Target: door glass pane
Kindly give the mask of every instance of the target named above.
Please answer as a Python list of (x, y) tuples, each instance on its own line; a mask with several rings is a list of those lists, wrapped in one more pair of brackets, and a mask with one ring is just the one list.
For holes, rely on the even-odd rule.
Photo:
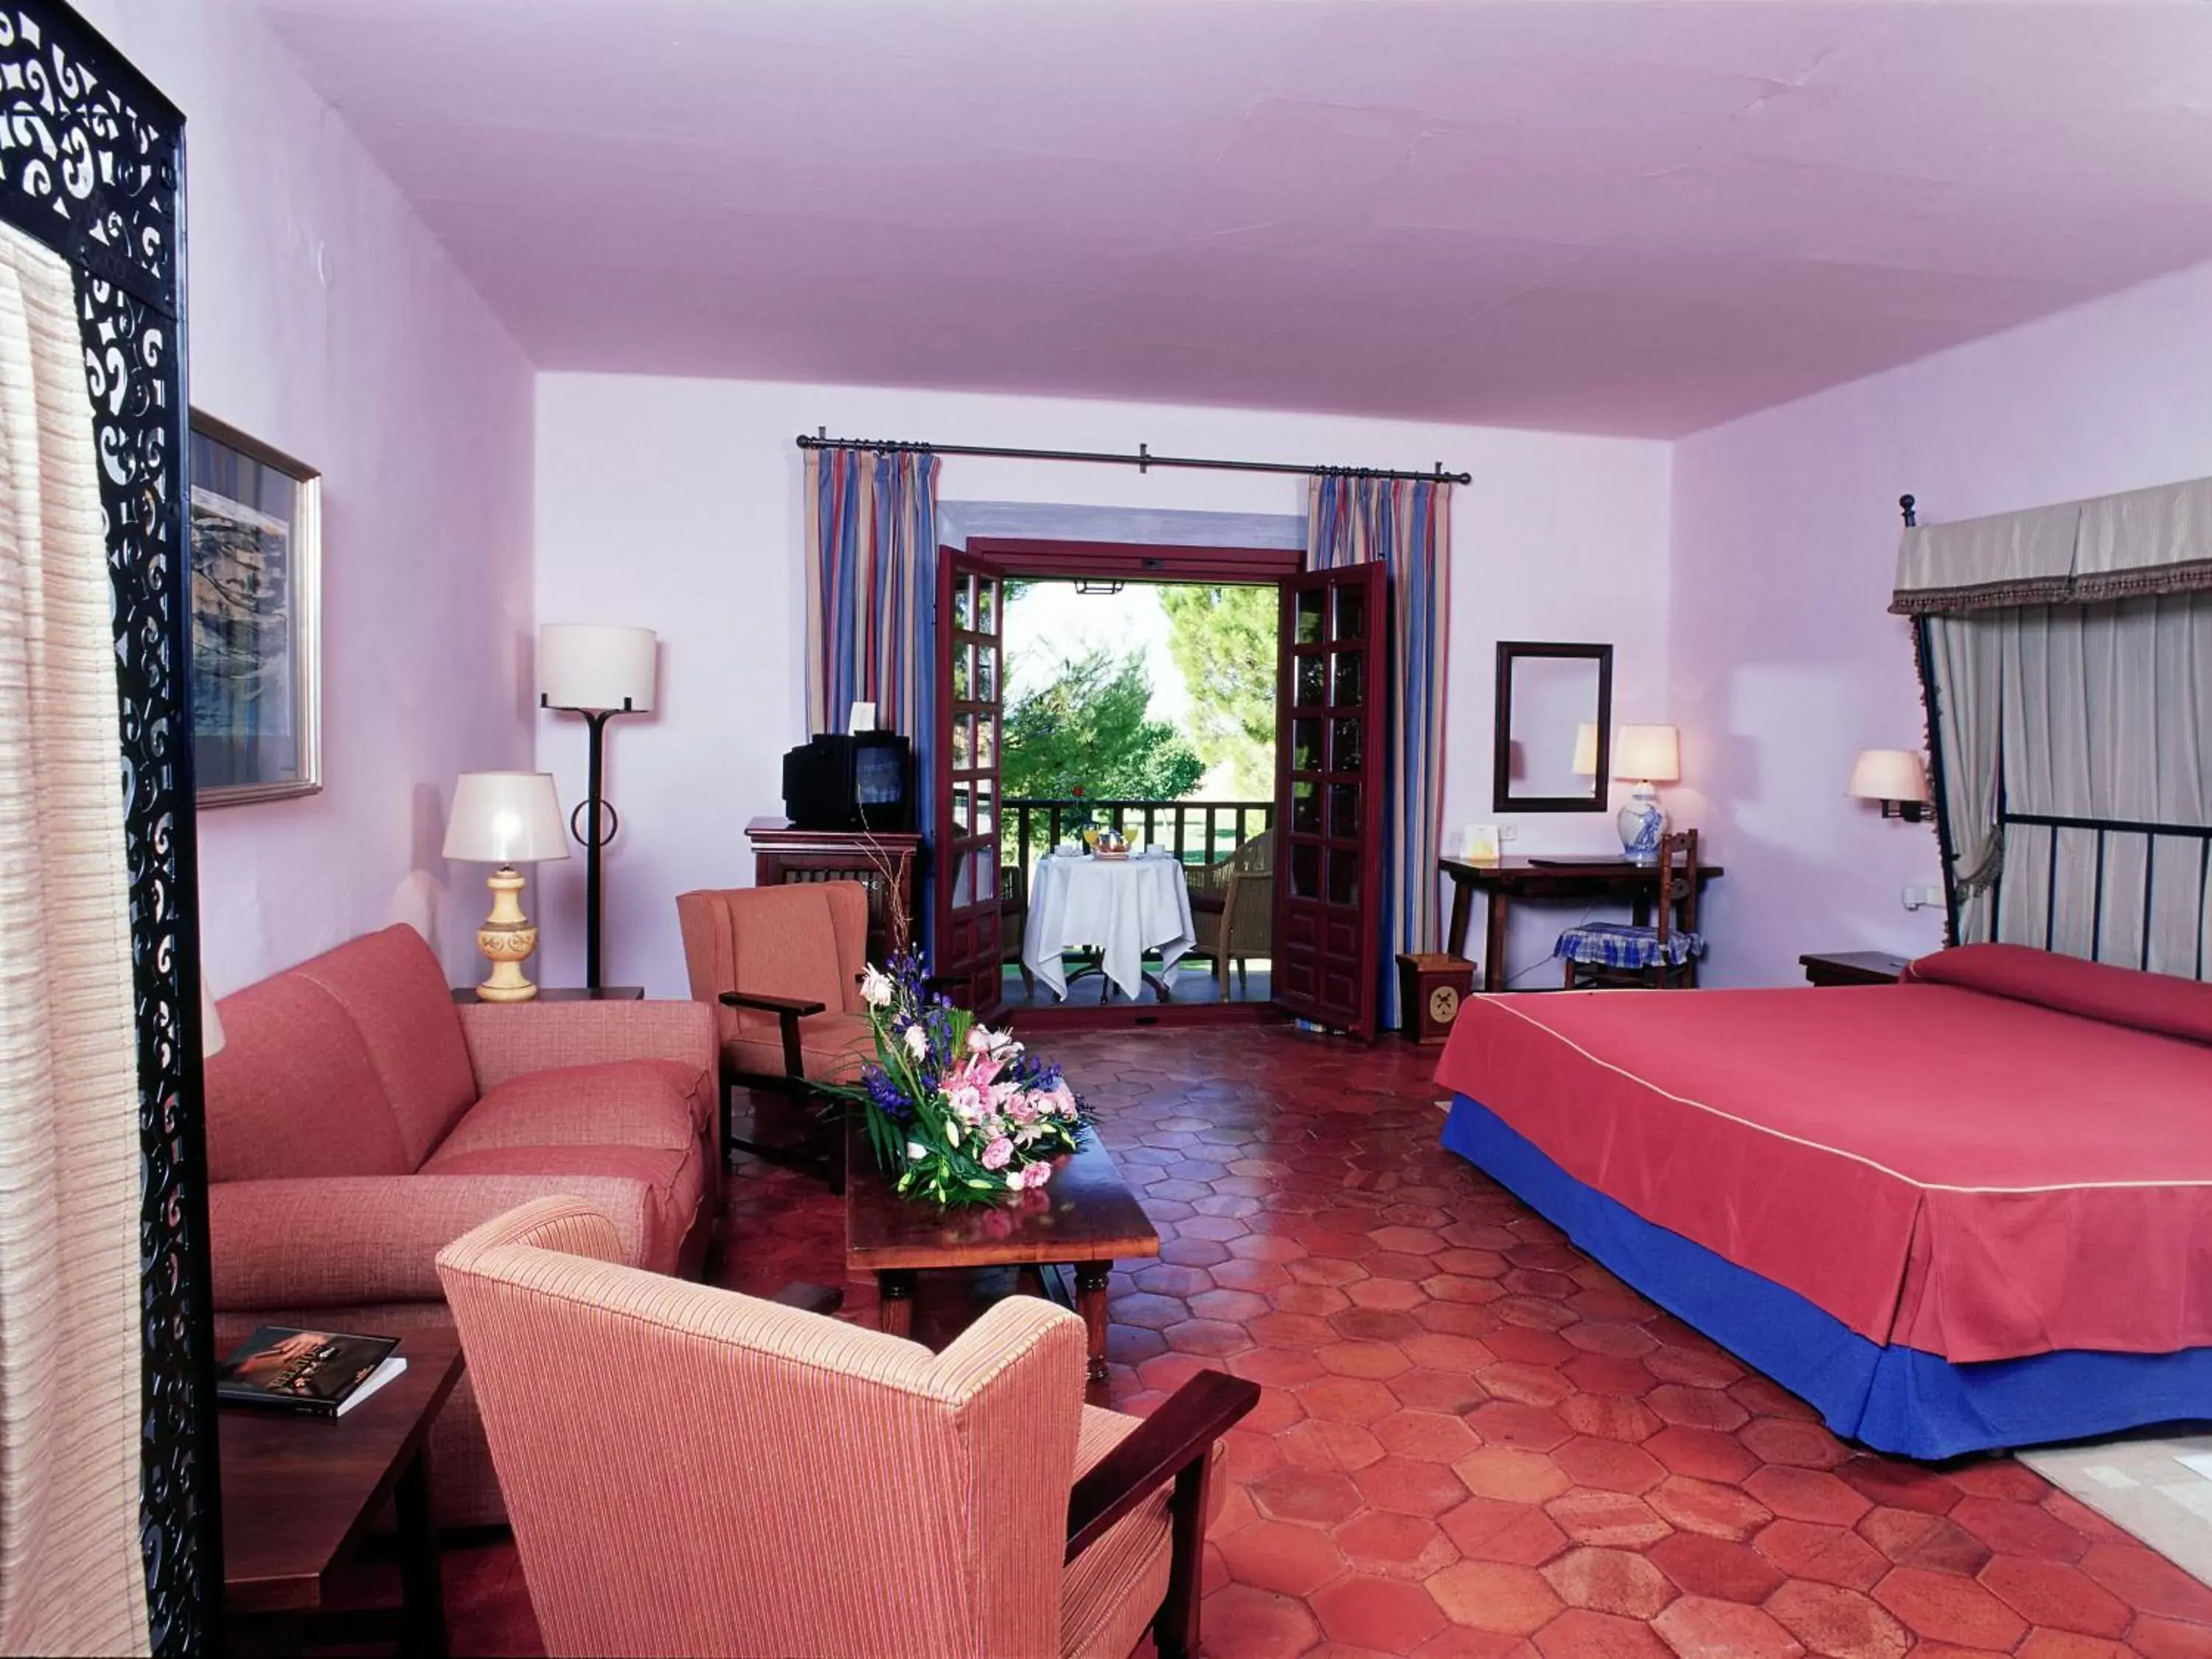
[(980, 577), (977, 580), (975, 629), (981, 633), (997, 633), (998, 595), (999, 585), (995, 579)]
[(1321, 848), (1312, 843), (1292, 842), (1290, 866), (1292, 896), (1310, 899), (1319, 897)]
[(1359, 786), (1353, 784), (1337, 784), (1329, 786), (1329, 834), (1340, 839), (1356, 839), (1360, 834), (1359, 811)]
[(1333, 658), (1334, 683), (1331, 702), (1340, 707), (1358, 707), (1364, 703), (1364, 653), (1358, 649), (1335, 652)]
[(996, 897), (998, 868), (995, 848), (987, 847), (970, 853), (966, 856), (969, 870), (969, 884), (977, 902), (991, 902)]
[(1299, 644), (1316, 644), (1322, 641), (1325, 593), (1320, 590), (1306, 590), (1297, 594), (1295, 603), (1294, 641)]
[(951, 696), (955, 701), (966, 701), (971, 698), (970, 662), (973, 648), (965, 644), (956, 643), (952, 648)]
[(1356, 849), (1331, 849), (1328, 856), (1329, 875), (1328, 901), (1333, 904), (1355, 906), (1358, 903), (1360, 865), (1363, 854)]
[(1319, 786), (1310, 781), (1297, 781), (1291, 785), (1291, 827), (1295, 833), (1319, 835), (1322, 827)]
[(970, 867), (966, 859), (958, 859), (955, 863), (952, 904), (957, 908), (967, 906), (972, 902), (972, 887), (970, 878)]
[(1322, 720), (1315, 718), (1300, 718), (1293, 720), (1291, 764), (1293, 771), (1318, 771), (1323, 769)]
[(1365, 637), (1365, 594), (1364, 589), (1353, 586), (1336, 589), (1334, 639), (1340, 641), (1360, 640)]
[(1330, 769), (1340, 772), (1359, 772), (1362, 769), (1362, 722), (1354, 719), (1338, 719), (1332, 721), (1332, 755)]
[(974, 610), (973, 599), (974, 580), (971, 576), (956, 575), (952, 581), (953, 605), (952, 626), (960, 629), (971, 629), (974, 625)]
[(975, 687), (974, 696), (980, 702), (996, 701), (996, 651), (993, 647), (980, 645), (975, 647)]
[(974, 744), (975, 717), (970, 714), (959, 714), (953, 716), (951, 726), (951, 767), (956, 771), (967, 769), (974, 765)]
[(954, 834), (964, 834), (968, 832), (970, 820), (969, 791), (967, 786), (957, 784), (951, 789), (951, 819)]
[(1325, 704), (1324, 663), (1319, 655), (1308, 655), (1296, 658), (1294, 701), (1298, 707), (1317, 707)]
[(975, 795), (974, 832), (979, 836), (987, 836), (994, 833), (995, 815), (994, 787), (988, 779), (978, 779), (974, 785)]
[(997, 720), (988, 714), (974, 715), (975, 739), (975, 766), (987, 769), (997, 764)]

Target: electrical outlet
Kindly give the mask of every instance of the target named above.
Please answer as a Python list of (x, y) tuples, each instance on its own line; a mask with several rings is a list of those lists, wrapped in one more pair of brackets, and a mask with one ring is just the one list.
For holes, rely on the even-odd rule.
[(1944, 902), (1942, 889), (1937, 884), (1906, 884), (1902, 890), (1901, 897), (1905, 909), (1912, 910), (1941, 906)]
[(1510, 842), (1517, 840), (1518, 835), (1517, 826), (1510, 823), (1500, 825), (1499, 836), (1500, 842)]

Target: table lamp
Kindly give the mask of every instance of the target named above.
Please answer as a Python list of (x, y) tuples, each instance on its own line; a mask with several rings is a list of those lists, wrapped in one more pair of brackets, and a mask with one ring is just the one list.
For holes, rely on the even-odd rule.
[(1868, 750), (1858, 752), (1845, 793), (1851, 797), (1880, 801), (1883, 817), (1898, 817), (1909, 822), (1919, 822), (1931, 798), (1924, 769), (1917, 752), (1900, 750)]
[(1615, 734), (1612, 757), (1615, 779), (1634, 782), (1631, 799), (1618, 813), (1617, 823), (1626, 856), (1632, 862), (1647, 865), (1656, 863), (1660, 840), (1666, 831), (1667, 816), (1657, 802), (1655, 783), (1679, 781), (1680, 773), (1678, 729), (1671, 725), (1623, 725)]
[(619, 714), (648, 713), (653, 710), (657, 638), (653, 630), (635, 627), (582, 624), (550, 624), (541, 627), (537, 639), (540, 707), (582, 714), (587, 721), (589, 741), (586, 799), (575, 809), (583, 826), (570, 825), (586, 851), (586, 987), (599, 990), (601, 966), (602, 854), (618, 831), (619, 817), (603, 793), (604, 735), (607, 721)]
[(493, 895), (491, 913), (477, 934), (480, 951), (493, 963), (490, 975), (476, 988), (481, 1000), (517, 1003), (534, 999), (538, 988), (522, 974), (520, 964), (535, 951), (539, 935), (519, 902), (526, 882), (516, 864), (568, 858), (567, 834), (551, 775), (540, 772), (482, 772), (460, 775), (456, 785), (442, 855), (451, 860), (493, 863), (498, 867), (486, 882)]

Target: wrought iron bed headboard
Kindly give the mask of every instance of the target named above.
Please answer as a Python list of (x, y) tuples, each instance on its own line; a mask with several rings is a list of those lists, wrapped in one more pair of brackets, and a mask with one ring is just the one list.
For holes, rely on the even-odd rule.
[[(2148, 970), (2160, 841), (2167, 840), (2196, 847), (2198, 902), (2193, 976), (2201, 981), (2206, 976), (2206, 926), (2203, 910), (2209, 891), (2212, 891), (2212, 826), (2177, 824), (2110, 817), (2043, 813), (2014, 810), (2005, 800), (2001, 784), (1998, 822), (2009, 846), (2013, 825), (2050, 830), (2052, 844), (2045, 877), (2043, 947), (2050, 949), (2057, 933), (2058, 886), (2057, 835), (2069, 830), (2094, 834), (2095, 866), (2092, 891), (2091, 957), (2106, 961), (2103, 949), (2108, 850), (2112, 836), (2142, 836), (2146, 839), (2142, 865), (2142, 926), (2137, 966)], [(1992, 934), (2002, 938), (2004, 866), (2001, 866), (1991, 885)]]

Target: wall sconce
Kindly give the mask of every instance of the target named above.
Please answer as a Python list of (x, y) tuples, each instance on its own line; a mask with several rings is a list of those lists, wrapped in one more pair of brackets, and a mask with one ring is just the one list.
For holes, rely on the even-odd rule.
[(1917, 752), (1900, 750), (1864, 750), (1857, 755), (1847, 787), (1847, 796), (1880, 801), (1881, 816), (1916, 823), (1923, 819), (1930, 798), (1925, 770)]

